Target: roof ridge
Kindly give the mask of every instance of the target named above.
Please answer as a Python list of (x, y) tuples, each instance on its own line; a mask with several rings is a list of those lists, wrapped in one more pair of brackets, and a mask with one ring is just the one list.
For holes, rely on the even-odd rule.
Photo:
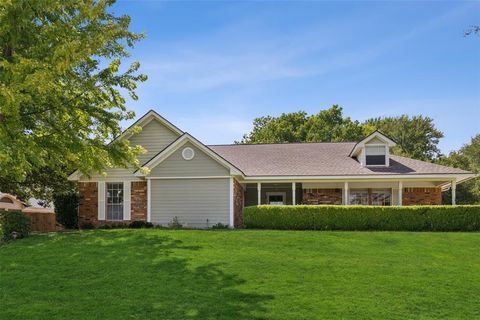
[(270, 145), (285, 145), (306, 144), (346, 144), (357, 143), (354, 141), (347, 141), (345, 142), (294, 142), (274, 143), (264, 143), (244, 144), (234, 144), (236, 143), (230, 144), (209, 144), (206, 146), (249, 146)]

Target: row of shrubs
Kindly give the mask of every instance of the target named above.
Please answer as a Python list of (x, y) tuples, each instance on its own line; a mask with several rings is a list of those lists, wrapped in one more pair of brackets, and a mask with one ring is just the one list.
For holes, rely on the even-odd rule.
[(372, 206), (329, 206), (321, 205), (275, 206), (264, 205), (244, 208), (244, 224), (246, 228), (267, 229), (314, 230), (353, 230), (404, 231), (480, 231), (480, 205), (450, 206), (390, 206), (386, 207)]
[(31, 218), (18, 211), (4, 211), (0, 213), (0, 242), (8, 241), (26, 237), (30, 234), (32, 225)]
[[(171, 229), (179, 229), (188, 228), (182, 225), (179, 221), (177, 217), (174, 217), (167, 227), (152, 224), (151, 222), (139, 221), (133, 221), (130, 223), (107, 224), (98, 226), (88, 223), (81, 224), (80, 229), (121, 229), (130, 228), (135, 229), (148, 228)], [(214, 229), (227, 229), (230, 227), (221, 223), (216, 223), (209, 228)]]

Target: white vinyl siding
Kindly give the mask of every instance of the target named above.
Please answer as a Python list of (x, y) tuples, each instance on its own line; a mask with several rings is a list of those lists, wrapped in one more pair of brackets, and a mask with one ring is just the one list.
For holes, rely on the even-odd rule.
[[(222, 165), (189, 142), (181, 146), (170, 156), (151, 170), (149, 177), (186, 177), (209, 176), (229, 176), (231, 171)], [(182, 151), (186, 148), (192, 148), (194, 151), (194, 157), (190, 160), (185, 160), (182, 155)]]
[(162, 150), (172, 142), (177, 139), (179, 135), (163, 125), (163, 124), (156, 120), (153, 120), (143, 127), (140, 133), (129, 138), (130, 144), (133, 146), (140, 145), (147, 149), (147, 153), (139, 155), (138, 158), (141, 166)]
[[(144, 126), (141, 132), (129, 138), (130, 144), (132, 146), (140, 145), (146, 149), (147, 153), (138, 155), (138, 159), (141, 166), (179, 137), (179, 135), (168, 128), (158, 121), (154, 119)], [(126, 179), (140, 180), (133, 175), (134, 169), (133, 167), (131, 168), (112, 168), (106, 170), (106, 176), (96, 173), (92, 173), (90, 177), (82, 176), (80, 181), (88, 181), (92, 180), (97, 181), (122, 181)]]
[(151, 208), (150, 207), (151, 222), (157, 224), (168, 225), (176, 215), (179, 222), (190, 227), (199, 228), (203, 228), (210, 227), (217, 223), (230, 224), (230, 178), (210, 178), (208, 179), (154, 179), (150, 180)]

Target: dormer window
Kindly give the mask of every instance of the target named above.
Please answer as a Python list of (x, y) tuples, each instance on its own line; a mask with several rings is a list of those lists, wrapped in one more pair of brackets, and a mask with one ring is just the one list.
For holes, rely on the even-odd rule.
[(356, 144), (348, 156), (356, 158), (361, 166), (384, 166), (388, 167), (390, 164), (389, 148), (396, 146), (396, 143), (391, 139), (385, 135), (377, 131), (376, 131), (371, 134)]
[(386, 164), (386, 156), (387, 154), (385, 145), (381, 145), (369, 146), (367, 145), (365, 148), (365, 158), (366, 166), (385, 166)]

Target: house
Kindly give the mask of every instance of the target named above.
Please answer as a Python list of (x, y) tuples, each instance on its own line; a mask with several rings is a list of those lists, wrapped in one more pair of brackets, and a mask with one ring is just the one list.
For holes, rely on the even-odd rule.
[(80, 195), (79, 224), (91, 223), (95, 225), (142, 220), (167, 226), (175, 216), (182, 223), (192, 227), (204, 228), (220, 223), (236, 227), (241, 226), (243, 207), (260, 204), (291, 205), (300, 204), (387, 205), (441, 205), (441, 191), (452, 189), (452, 204), (455, 204), (455, 189), (457, 184), (476, 176), (471, 172), (389, 154), (396, 142), (378, 131), (358, 142), (332, 143), (305, 143), (238, 145), (205, 145), (189, 134), (184, 132), (152, 110), (139, 119), (134, 125), (142, 127), (142, 131), (136, 135), (126, 131), (116, 139), (129, 139), (131, 145), (142, 145), (148, 151), (138, 157), (140, 164), (150, 170), (136, 170), (132, 168), (113, 168), (106, 170), (106, 174), (74, 172), (68, 179), (78, 181)]

